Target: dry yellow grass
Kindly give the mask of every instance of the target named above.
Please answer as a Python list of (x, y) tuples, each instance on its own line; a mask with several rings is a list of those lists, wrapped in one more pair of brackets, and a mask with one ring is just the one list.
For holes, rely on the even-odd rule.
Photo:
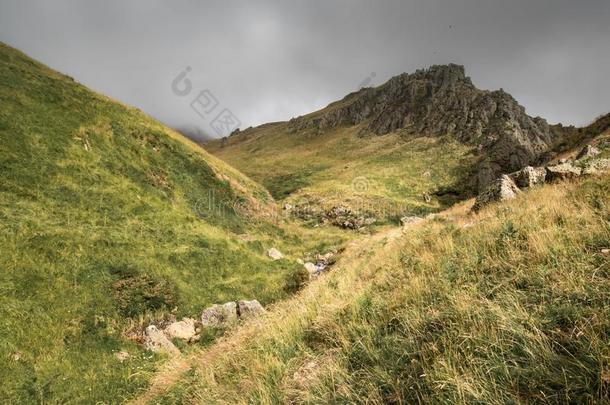
[(610, 180), (606, 177), (586, 181), (584, 185), (567, 183), (533, 190), (512, 201), (489, 207), (476, 215), (469, 213), (470, 201), (455, 207), (404, 232), (394, 229), (353, 242), (333, 273), (311, 284), (297, 296), (274, 306), (268, 315), (245, 325), (189, 363), (195, 366), (164, 394), (147, 400), (201, 403), (406, 403), (421, 402), (474, 403), (540, 402), (555, 403), (607, 401), (610, 348), (608, 343), (610, 270), (608, 259), (598, 252), (610, 244), (608, 191)]

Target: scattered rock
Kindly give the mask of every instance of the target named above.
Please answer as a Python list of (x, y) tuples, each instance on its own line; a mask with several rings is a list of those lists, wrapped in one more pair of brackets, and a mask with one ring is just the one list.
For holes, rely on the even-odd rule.
[(259, 302), (260, 301), (254, 300), (249, 301), (243, 300), (237, 301), (237, 310), (240, 318), (245, 318), (262, 314), (266, 312), (266, 311)]
[(145, 333), (145, 337), (144, 344), (146, 349), (150, 350), (154, 352), (166, 353), (172, 355), (179, 355), (180, 352), (171, 341), (167, 338), (165, 334), (154, 325), (151, 325), (146, 328)]
[(195, 325), (196, 321), (191, 318), (184, 318), (180, 321), (174, 322), (168, 325), (164, 330), (167, 337), (171, 339), (176, 338), (188, 341), (191, 341), (197, 334)]
[(20, 361), (22, 357), (22, 353), (18, 351), (16, 351), (11, 355), (11, 359), (15, 362)]
[(308, 262), (304, 264), (305, 269), (311, 274), (314, 274), (317, 270), (316, 266), (314, 263)]
[(526, 166), (526, 167), (516, 172), (512, 173), (508, 175), (515, 183), (518, 187), (523, 188), (530, 188), (544, 183), (546, 179), (546, 169), (543, 167), (539, 167), (535, 168), (530, 166)]
[(593, 159), (588, 161), (587, 161), (582, 172), (583, 175), (598, 175), (610, 171), (610, 159)]
[(472, 209), (476, 212), (480, 210), (483, 207), (494, 202), (503, 201), (515, 198), (520, 191), (512, 179), (506, 175), (502, 175), (501, 177), (492, 182), (487, 189), (477, 196), (475, 203)]
[(421, 175), (424, 177), (431, 177), (431, 173), (430, 171), (426, 171)]
[(606, 249), (601, 249), (600, 253), (604, 256), (608, 257), (609, 255), (610, 257), (610, 249), (604, 248)]
[(316, 257), (317, 262), (320, 263), (328, 264), (331, 263), (335, 254), (334, 252), (329, 252), (325, 254), (317, 254)]
[(283, 208), (285, 211), (289, 211), (293, 209), (294, 208), (293, 205), (287, 203), (285, 204), (284, 204)]
[(426, 203), (430, 203), (432, 200), (431, 196), (429, 194), (425, 193), (423, 194), (423, 198)]
[(423, 220), (423, 218), (416, 216), (405, 216), (401, 218), (400, 221), (403, 227), (404, 226), (411, 225), (419, 222)]
[(582, 160), (595, 157), (601, 153), (601, 151), (597, 148), (596, 147), (591, 145), (587, 145), (580, 151), (576, 158), (578, 160)]
[(270, 248), (267, 252), (268, 256), (273, 260), (279, 260), (283, 258), (284, 257), (282, 253), (278, 250), (274, 248)]
[(211, 307), (205, 309), (202, 313), (201, 317), (202, 327), (226, 327), (237, 321), (237, 305), (234, 301), (220, 305), (216, 304)]
[(131, 356), (128, 352), (124, 351), (121, 351), (114, 353), (115, 358), (116, 358), (121, 362), (123, 362), (131, 358)]
[(323, 215), (323, 222), (328, 222), (333, 225), (348, 229), (356, 230), (375, 223), (376, 219), (372, 217), (368, 217), (360, 214), (352, 210), (349, 206), (344, 205), (340, 205), (332, 208)]
[(571, 159), (567, 158), (560, 158), (558, 161), (559, 164), (563, 164), (570, 163), (571, 161)]
[(579, 177), (582, 173), (582, 169), (573, 165), (572, 163), (567, 162), (562, 164), (547, 167), (547, 179), (550, 181), (559, 181), (571, 179)]

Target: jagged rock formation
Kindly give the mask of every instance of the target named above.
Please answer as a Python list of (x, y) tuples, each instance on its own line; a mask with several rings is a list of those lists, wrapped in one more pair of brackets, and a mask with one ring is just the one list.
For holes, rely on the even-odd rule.
[(576, 157), (577, 160), (584, 159), (592, 158), (600, 154), (601, 153), (599, 149), (594, 146), (590, 145), (586, 145)]
[(546, 168), (547, 172), (546, 176), (549, 181), (553, 181), (573, 179), (579, 177), (582, 173), (582, 168), (575, 166), (572, 162), (567, 162), (556, 165), (550, 166)]
[(524, 108), (511, 96), (502, 90), (486, 91), (477, 89), (466, 75), (463, 66), (451, 64), (444, 66), (436, 66), (410, 74), (396, 76), (383, 85), (376, 88), (367, 88), (355, 93), (317, 113), (291, 120), (290, 124), (295, 131), (310, 127), (320, 131), (339, 126), (366, 123), (366, 132), (380, 135), (400, 130), (415, 134), (434, 136), (450, 135), (462, 142), (476, 147), (480, 150), (481, 159), (475, 185), (479, 190), (484, 188), (501, 173), (513, 172), (529, 165), (541, 162), (551, 150), (561, 143), (564, 130), (562, 126), (551, 126), (542, 118), (533, 118), (527, 115)]
[(530, 188), (544, 183), (547, 175), (546, 168), (542, 167), (536, 167), (526, 166), (526, 167), (516, 172), (510, 174), (509, 176), (515, 183), (518, 187), (523, 188)]
[(495, 202), (511, 199), (521, 192), (520, 188), (528, 189), (549, 182), (569, 181), (584, 176), (593, 176), (607, 173), (610, 169), (610, 159), (597, 159), (596, 156), (602, 153), (599, 149), (587, 145), (580, 151), (578, 160), (574, 161), (563, 158), (561, 163), (544, 167), (535, 167), (528, 166), (516, 172), (506, 175), (502, 175), (491, 183), (488, 187), (477, 196), (475, 203), (471, 209), (475, 212), (480, 211), (483, 207)]
[(491, 183), (485, 191), (478, 196), (472, 209), (473, 211), (478, 212), (483, 207), (493, 202), (503, 201), (515, 198), (520, 192), (519, 188), (518, 188), (510, 177), (506, 175), (503, 175)]

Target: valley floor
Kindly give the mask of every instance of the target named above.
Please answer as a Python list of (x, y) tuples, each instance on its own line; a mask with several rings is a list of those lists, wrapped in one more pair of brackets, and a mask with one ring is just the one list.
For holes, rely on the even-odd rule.
[(161, 371), (150, 388), (133, 402), (138, 403), (418, 403), (596, 403), (610, 400), (610, 263), (608, 255), (610, 244), (610, 178), (606, 176), (573, 183), (550, 185), (531, 191), (510, 202), (490, 207), (477, 214), (469, 214), (469, 201), (404, 230), (392, 229), (352, 241), (333, 272), (313, 282), (297, 295), (274, 305), (267, 316), (250, 321), (206, 350), (180, 360)]
[(150, 387), (131, 403), (142, 404), (157, 400), (170, 400), (174, 393), (170, 391), (183, 383), (185, 378), (194, 370), (204, 369), (209, 365), (242, 348), (244, 343), (256, 341), (265, 334), (273, 334), (275, 338), (287, 337), (303, 328), (304, 323), (307, 324), (325, 312), (333, 312), (344, 306), (362, 293), (371, 274), (381, 264), (388, 265), (399, 259), (394, 254), (401, 236), (410, 229), (406, 228), (386, 228), (373, 235), (362, 236), (348, 243), (338, 262), (334, 266), (333, 272), (315, 281), (300, 293), (269, 308), (269, 314), (263, 318), (252, 319), (248, 324), (242, 326), (206, 350), (196, 352), (188, 356), (177, 358), (165, 365), (153, 379)]

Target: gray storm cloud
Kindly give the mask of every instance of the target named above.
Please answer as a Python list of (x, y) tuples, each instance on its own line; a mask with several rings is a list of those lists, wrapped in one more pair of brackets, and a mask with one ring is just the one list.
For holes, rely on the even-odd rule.
[[(486, 89), (504, 88), (526, 107), (529, 114), (542, 116), (552, 122), (581, 125), (610, 110), (608, 70), (610, 63), (610, 2), (606, 0), (569, 1), (565, 0), (444, 0), (366, 1), (362, 0), (306, 1), (152, 1), (32, 0), (16, 1), (0, 0), (0, 39), (98, 91), (137, 107), (171, 126), (217, 137), (211, 121), (224, 110), (231, 112), (242, 128), (267, 122), (285, 120), (320, 108), (365, 84), (378, 85), (394, 75), (432, 65), (452, 62), (463, 64), (477, 86)], [(176, 95), (171, 82), (187, 68), (192, 91), (186, 96)], [(213, 96), (214, 103), (200, 103), (210, 114), (200, 114), (190, 105), (203, 90)]]

